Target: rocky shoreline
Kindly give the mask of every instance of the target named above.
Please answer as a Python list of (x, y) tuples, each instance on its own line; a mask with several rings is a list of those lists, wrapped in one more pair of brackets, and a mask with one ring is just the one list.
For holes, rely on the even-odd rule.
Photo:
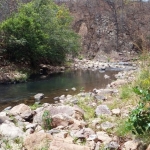
[[(136, 70), (137, 68), (137, 64), (129, 61), (130, 62), (124, 62), (120, 61), (116, 62), (108, 62), (104, 61), (104, 62), (96, 60), (92, 60), (82, 59), (82, 60), (75, 58), (75, 59), (71, 61), (74, 62), (68, 65), (60, 66), (53, 66), (44, 64), (40, 64), (38, 68), (40, 69), (37, 72), (36, 70), (36, 74), (44, 75), (48, 75), (54, 73), (63, 72), (67, 69), (74, 69), (91, 70), (93, 71), (98, 70), (102, 71), (109, 70), (123, 71), (124, 70)], [(22, 67), (23, 68), (21, 69), (25, 71), (20, 71), (21, 67), (14, 65), (16, 64), (12, 64), (9, 62), (5, 62), (0, 65), (0, 84), (11, 84), (18, 83), (27, 82), (30, 75), (33, 74), (31, 70), (26, 66)], [(24, 69), (27, 67), (29, 69)]]
[[(108, 85), (105, 89), (93, 89), (93, 92), (81, 92), (75, 96), (69, 95), (65, 96), (65, 95), (58, 97), (60, 103), (54, 104), (47, 104), (49, 103), (39, 104), (37, 103), (45, 96), (39, 93), (34, 97), (36, 101), (32, 108), (22, 103), (12, 108), (10, 107), (0, 112), (0, 150), (4, 150), (8, 149), (15, 150), (80, 150), (93, 150), (106, 149), (115, 150), (113, 149), (122, 150), (145, 150), (145, 149), (149, 150), (149, 148), (140, 141), (127, 137), (122, 138), (117, 135), (115, 131), (119, 124), (119, 120), (128, 116), (131, 105), (120, 108), (116, 105), (114, 105), (114, 101), (117, 99), (118, 104), (121, 101), (118, 96), (119, 87), (125, 84), (129, 83), (134, 80), (135, 76), (134, 75), (135, 70), (131, 69), (126, 69), (127, 67), (131, 67), (135, 69), (136, 65), (130, 64), (116, 64), (110, 67), (113, 69), (123, 68), (126, 71), (120, 72), (116, 75), (117, 80)], [(93, 63), (88, 60), (84, 60), (78, 61), (72, 67), (83, 69), (99, 69), (105, 71), (110, 64), (106, 63), (101, 64)]]

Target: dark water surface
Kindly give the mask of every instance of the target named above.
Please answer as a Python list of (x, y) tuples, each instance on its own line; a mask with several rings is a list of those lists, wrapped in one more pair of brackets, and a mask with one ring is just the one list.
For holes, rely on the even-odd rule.
[[(78, 70), (76, 71), (67, 71), (63, 73), (52, 74), (45, 78), (43, 78), (39, 76), (34, 76), (31, 81), (24, 83), (5, 85), (0, 85), (0, 108), (1, 110), (6, 107), (9, 106), (13, 106), (19, 103), (23, 102), (28, 104), (32, 104), (33, 100), (31, 99), (35, 94), (40, 93), (44, 93), (45, 97), (48, 97), (44, 99), (43, 98), (42, 102), (54, 103), (53, 97), (70, 94), (74, 94), (79, 93), (81, 89), (83, 89), (88, 92), (88, 91), (92, 91), (95, 88), (105, 88), (108, 83), (115, 79), (114, 75), (118, 72), (116, 71), (109, 71), (103, 72), (86, 70), (86, 71), (82, 70)], [(105, 73), (111, 77), (109, 79), (105, 79), (104, 77)], [(75, 92), (70, 89), (74, 86), (77, 90)], [(64, 90), (69, 89), (68, 93)]]

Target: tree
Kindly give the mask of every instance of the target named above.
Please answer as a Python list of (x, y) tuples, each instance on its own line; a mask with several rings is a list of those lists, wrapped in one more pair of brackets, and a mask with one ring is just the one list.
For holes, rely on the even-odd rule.
[(8, 19), (2, 22), (0, 26), (0, 34), (3, 41), (3, 47), (8, 58), (13, 61), (21, 62), (25, 62), (29, 63), (33, 67), (40, 63), (46, 63), (59, 64), (65, 61), (66, 55), (69, 53), (76, 54), (79, 48), (79, 38), (77, 34), (71, 29), (71, 24), (72, 18), (69, 13), (68, 9), (63, 6), (59, 6), (55, 4), (52, 0), (33, 0), (32, 2), (22, 5), (18, 10), (18, 12), (13, 15)]

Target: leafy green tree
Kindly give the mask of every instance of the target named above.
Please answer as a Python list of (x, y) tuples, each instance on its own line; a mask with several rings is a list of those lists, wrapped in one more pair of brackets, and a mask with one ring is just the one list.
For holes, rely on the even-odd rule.
[(63, 6), (59, 6), (55, 4), (52, 0), (34, 0), (31, 2), (20, 6), (17, 13), (13, 14), (10, 18), (2, 22), (0, 26), (0, 31), (1, 41), (3, 41), (2, 48), (4, 49), (7, 56), (10, 60), (18, 62), (27, 62), (33, 67), (40, 63), (44, 63), (59, 64), (65, 62), (66, 54), (70, 53), (72, 54), (76, 54), (79, 48), (79, 37), (71, 28), (72, 17), (69, 13), (68, 9)]

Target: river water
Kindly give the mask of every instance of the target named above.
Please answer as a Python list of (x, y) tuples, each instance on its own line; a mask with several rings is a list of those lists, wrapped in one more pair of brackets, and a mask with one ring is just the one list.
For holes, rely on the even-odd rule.
[[(83, 91), (83, 89), (87, 92), (91, 91), (95, 88), (105, 88), (107, 84), (108, 84), (115, 79), (114, 75), (118, 72), (116, 71), (105, 71), (105, 72), (86, 70), (78, 70), (76, 71), (68, 71), (61, 73), (52, 74), (46, 77), (40, 76), (39, 75), (32, 77), (32, 78), (29, 82), (16, 84), (4, 85), (0, 85), (0, 110), (1, 110), (8, 106), (13, 106), (19, 103), (23, 102), (27, 104), (31, 104), (34, 103), (33, 98), (32, 98), (35, 94), (40, 93), (44, 93), (44, 94), (46, 98), (41, 101), (43, 102), (54, 103), (53, 97), (70, 94), (75, 94), (79, 93), (82, 88)], [(109, 76), (110, 76), (110, 78), (105, 80), (104, 76), (105, 74)], [(72, 92), (71, 88), (74, 87), (78, 90)], [(68, 92), (66, 92), (66, 89), (68, 89)]]

